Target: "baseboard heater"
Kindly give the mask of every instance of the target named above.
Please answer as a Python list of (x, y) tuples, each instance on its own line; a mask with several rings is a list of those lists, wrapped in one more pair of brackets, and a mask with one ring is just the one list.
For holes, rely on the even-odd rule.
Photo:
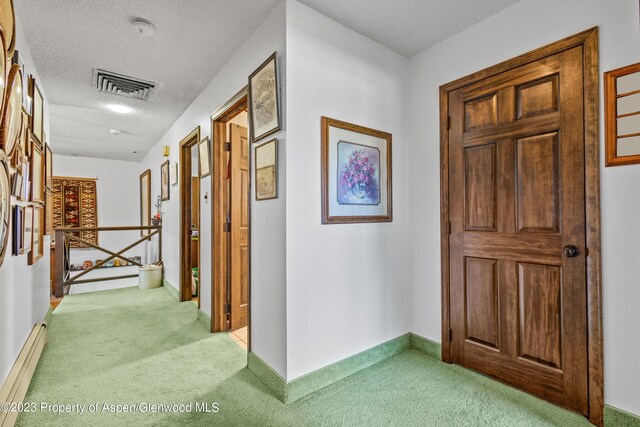
[[(17, 403), (22, 403), (47, 340), (46, 324), (36, 324), (28, 338), (4, 384), (0, 390), (0, 402)], [(6, 412), (0, 411), (0, 427), (10, 427), (14, 426), (19, 412)]]

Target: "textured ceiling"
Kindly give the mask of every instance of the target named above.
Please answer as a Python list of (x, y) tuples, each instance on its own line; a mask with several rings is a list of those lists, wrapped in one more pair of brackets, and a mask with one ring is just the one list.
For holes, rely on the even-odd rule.
[[(50, 134), (48, 138), (55, 153), (62, 154), (115, 159), (138, 160), (157, 142), (244, 42), (264, 20), (279, 1), (267, 0), (17, 0), (14, 4), (50, 105)], [(97, 92), (93, 85), (93, 72), (96, 67), (158, 83), (149, 101), (136, 100), (116, 95)], [(130, 23), (137, 16), (153, 22), (156, 34), (149, 37), (138, 35)], [(105, 109), (105, 105), (112, 103), (128, 105), (135, 110), (132, 114), (121, 115)], [(121, 135), (110, 135), (109, 129), (120, 129)]]
[(410, 57), (518, 2), (520, 0), (299, 0), (304, 4), (356, 31), (405, 56)]

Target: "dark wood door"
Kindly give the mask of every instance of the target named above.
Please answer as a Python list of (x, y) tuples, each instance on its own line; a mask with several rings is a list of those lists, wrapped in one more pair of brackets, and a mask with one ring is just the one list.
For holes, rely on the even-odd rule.
[(551, 401), (583, 413), (588, 414), (587, 332), (585, 257), (584, 143), (582, 47), (577, 47), (527, 65), (502, 73), (449, 93), (450, 290), (451, 357), (454, 362), (484, 373)]

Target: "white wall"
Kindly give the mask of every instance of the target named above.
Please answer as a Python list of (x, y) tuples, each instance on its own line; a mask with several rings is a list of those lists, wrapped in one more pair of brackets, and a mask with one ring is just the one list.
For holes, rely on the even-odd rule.
[[(252, 351), (282, 375), (286, 375), (285, 348), (285, 227), (284, 131), (274, 135), (281, 139), (280, 170), (280, 199), (264, 202), (251, 201), (252, 220), (251, 242), (253, 254), (261, 254), (251, 258), (252, 288)], [(277, 6), (251, 37), (236, 53), (143, 160), (139, 173), (148, 168), (152, 170), (152, 200), (159, 192), (159, 169), (162, 162), (162, 146), (167, 145), (171, 147), (171, 163), (179, 160), (179, 142), (195, 128), (200, 125), (201, 137), (211, 136), (210, 116), (247, 84), (248, 76), (274, 51), (278, 51), (281, 81), (285, 81), (284, 71), (285, 55), (285, 2)], [(163, 203), (165, 213), (163, 219), (163, 256), (165, 263), (166, 280), (177, 288), (179, 284), (179, 186), (171, 187), (171, 199)], [(201, 310), (211, 315), (211, 176), (201, 179)], [(283, 117), (286, 110), (284, 93), (282, 93)], [(216, 53), (207, 51), (199, 54), (212, 55)], [(205, 193), (210, 197), (205, 202)]]
[[(15, 257), (11, 255), (12, 230), (10, 230), (7, 250), (4, 261), (0, 268), (0, 344), (0, 384), (3, 384), (8, 374), (34, 325), (38, 322), (43, 321), (49, 306), (49, 249), (50, 241), (49, 236), (45, 236), (44, 257), (32, 266), (28, 266), (27, 255)], [(18, 17), (16, 17), (16, 48), (22, 56), (25, 66), (25, 72), (34, 75), (39, 83), (40, 80), (24, 36)], [(49, 124), (48, 103), (46, 95), (46, 87), (40, 86), (45, 101), (44, 132), (49, 135)], [(12, 198), (12, 204), (24, 204)]]
[[(409, 305), (409, 149), (404, 117), (405, 84), (408, 78), (408, 60), (401, 56), (295, 1), (287, 2), (287, 118), (288, 122), (287, 171), (287, 379), (291, 380), (408, 332), (410, 316)], [(393, 222), (375, 224), (321, 225), (321, 183), (320, 156), (321, 115), (393, 133)]]
[[(53, 172), (54, 176), (96, 178), (98, 223), (99, 227), (116, 226), (134, 226), (140, 224), (139, 195), (139, 186), (140, 164), (136, 162), (59, 155), (54, 157)], [(110, 250), (116, 252), (132, 243), (140, 237), (140, 231), (124, 232), (101, 232), (98, 237), (98, 244)], [(118, 281), (95, 282), (86, 284), (72, 285), (70, 293), (81, 293), (91, 291), (104, 290), (137, 285), (137, 278)], [(85, 260), (94, 261), (107, 258), (109, 255), (93, 249), (72, 249), (71, 254), (71, 264), (81, 264)], [(133, 274), (137, 274), (137, 267), (133, 267), (106, 269), (92, 272), (83, 278), (91, 278)], [(123, 254), (127, 256), (145, 256), (144, 243)]]
[[(408, 108), (411, 137), (410, 183), (411, 197), (411, 292), (412, 310), (411, 331), (440, 342), (440, 315), (439, 156), (439, 86), (455, 79), (594, 26), (600, 26), (600, 62), (601, 72), (640, 61), (639, 13), (637, 0), (526, 0), (506, 10), (414, 57), (411, 61), (411, 87)], [(640, 194), (637, 187), (640, 180), (640, 165), (602, 169), (602, 211), (605, 373), (605, 400), (608, 404), (640, 415), (640, 340), (634, 339), (640, 320), (638, 305), (640, 298), (640, 264), (637, 257), (640, 252), (640, 225), (634, 220), (640, 211)], [(604, 139), (601, 135), (601, 158), (604, 152)]]

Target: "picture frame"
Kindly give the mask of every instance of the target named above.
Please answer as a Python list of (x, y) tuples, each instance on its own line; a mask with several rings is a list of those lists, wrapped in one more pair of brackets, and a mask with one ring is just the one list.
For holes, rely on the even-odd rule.
[(178, 162), (173, 162), (175, 163), (171, 164), (170, 171), (170, 178), (171, 186), (174, 186), (178, 184)]
[(22, 71), (17, 64), (13, 64), (9, 70), (6, 88), (6, 93), (3, 105), (3, 113), (0, 128), (2, 147), (8, 157), (12, 156), (19, 142), (19, 138), (22, 130), (22, 93), (23, 89), (22, 84)]
[(46, 195), (45, 197), (46, 201), (44, 206), (45, 210), (45, 230), (44, 234), (52, 236), (52, 242), (56, 241), (54, 235), (53, 218), (53, 203), (54, 205), (53, 197), (53, 193), (50, 191), (46, 191)]
[(28, 160), (28, 157), (24, 157), (21, 164), (20, 173), (23, 178), (22, 191), (20, 195), (18, 196), (18, 200), (23, 201), (28, 201), (30, 194), (30, 164)]
[(28, 264), (33, 265), (43, 257), (44, 253), (44, 231), (45, 227), (44, 216), (44, 209), (40, 206), (33, 206), (33, 212), (32, 241), (31, 250), (29, 254)]
[[(140, 226), (151, 226), (151, 170), (148, 169), (141, 174), (139, 179), (140, 189)], [(141, 230), (141, 237), (150, 234), (149, 230)]]
[(4, 151), (0, 150), (0, 266), (2, 265), (8, 244), (10, 231), (11, 209), (11, 173), (8, 159)]
[(604, 73), (604, 106), (606, 167), (636, 164), (640, 164), (640, 62), (609, 71)]
[(29, 82), (29, 95), (32, 100), (32, 105), (30, 117), (30, 128), (32, 132), (33, 141), (42, 147), (44, 139), (44, 100), (41, 92), (37, 84), (36, 79), (32, 76)]
[(53, 187), (53, 179), (52, 175), (53, 165), (53, 156), (52, 151), (48, 142), (45, 146), (45, 182), (44, 186), (46, 191), (52, 191)]
[(23, 232), (24, 208), (21, 206), (17, 205), (13, 207), (12, 220), (13, 224), (12, 231), (12, 256), (20, 256), (23, 252), (23, 240), (22, 242)]
[(22, 244), (23, 242), (22, 250), (22, 254), (28, 254), (32, 251), (33, 231), (33, 224), (34, 206), (24, 206), (24, 217), (22, 235)]
[(255, 195), (256, 201), (262, 201), (278, 198), (278, 140), (275, 138), (255, 147), (255, 153), (254, 169), (255, 183)]
[(321, 123), (322, 156), (321, 160), (322, 224), (368, 223), (375, 222), (392, 222), (392, 135), (389, 133), (322, 116)]
[(211, 154), (210, 141), (209, 137), (206, 137), (200, 141), (198, 145), (199, 173), (201, 179), (211, 174), (210, 163)]
[(160, 172), (161, 182), (161, 201), (166, 201), (170, 200), (170, 181), (169, 174), (170, 176), (169, 165), (169, 160), (167, 160), (161, 164)]
[(44, 204), (45, 200), (45, 190), (44, 186), (45, 182), (45, 161), (44, 154), (40, 147), (34, 144), (32, 151), (30, 166), (30, 201), (35, 203)]
[(281, 129), (279, 78), (277, 60), (277, 51), (270, 56), (249, 76), (248, 92), (249, 96), (249, 106), (250, 140), (253, 143), (274, 133)]
[(24, 182), (23, 181), (23, 176), (18, 172), (17, 172), (13, 174), (13, 176), (11, 186), (11, 195), (16, 197), (20, 197), (23, 191)]

